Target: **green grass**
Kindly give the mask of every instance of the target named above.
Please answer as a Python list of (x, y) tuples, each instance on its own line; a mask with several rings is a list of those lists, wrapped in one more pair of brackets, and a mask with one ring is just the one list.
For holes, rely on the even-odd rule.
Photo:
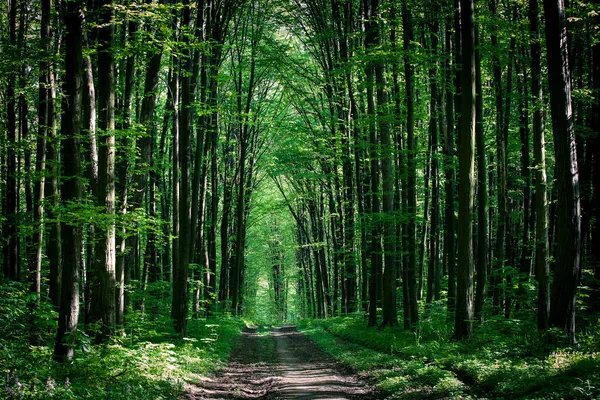
[[(21, 289), (17, 284), (11, 287), (6, 286), (0, 304), (0, 399), (99, 399), (114, 400), (175, 399), (183, 392), (184, 384), (196, 382), (199, 376), (206, 375), (224, 364), (237, 342), (244, 323), (238, 319), (222, 317), (189, 321), (186, 339), (174, 333), (168, 313), (168, 306), (162, 303), (154, 317), (139, 311), (131, 312), (128, 316), (127, 330), (124, 335), (115, 337), (108, 343), (101, 345), (91, 345), (91, 339), (82, 332), (78, 333), (78, 344), (75, 358), (72, 362), (60, 364), (52, 360), (55, 314), (51, 309), (43, 308), (37, 311), (36, 321), (40, 344), (35, 346), (29, 344), (29, 339), (27, 298), (20, 293)], [(153, 306), (150, 302), (145, 309)]]
[[(378, 391), (385, 395), (406, 399), (428, 397), (435, 397), (468, 398), (466, 385), (458, 379), (454, 373), (440, 368), (435, 365), (425, 363), (418, 359), (412, 358), (399, 357), (391, 352), (382, 338), (378, 338), (377, 331), (363, 329), (360, 323), (364, 320), (336, 319), (324, 321), (306, 321), (298, 325), (299, 329), (325, 351), (356, 371), (361, 375), (373, 381)], [(348, 334), (344, 335), (340, 334), (343, 330), (342, 326), (349, 328), (358, 328), (357, 336), (360, 340), (351, 340), (353, 335)], [(376, 350), (385, 346), (387, 351)], [(369, 337), (361, 337), (365, 332)], [(373, 348), (366, 346), (373, 343)]]
[(394, 398), (460, 398), (537, 399), (582, 398), (600, 398), (600, 356), (599, 350), (600, 332), (580, 333), (580, 344), (577, 348), (555, 346), (549, 348), (532, 324), (516, 319), (492, 318), (477, 328), (475, 338), (468, 342), (450, 342), (452, 325), (446, 322), (445, 317), (434, 309), (424, 318), (417, 332), (413, 333), (397, 328), (376, 329), (366, 327), (366, 320), (361, 317), (347, 318), (334, 318), (323, 321), (304, 321), (298, 327), (327, 352), (351, 367), (374, 380), (377, 388), (384, 394)]

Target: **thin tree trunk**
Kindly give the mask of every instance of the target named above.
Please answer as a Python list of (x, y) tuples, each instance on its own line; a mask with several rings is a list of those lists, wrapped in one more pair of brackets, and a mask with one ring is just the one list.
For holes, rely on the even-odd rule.
[(530, 48), (531, 52), (532, 105), (533, 109), (533, 134), (535, 182), (535, 207), (536, 211), (535, 240), (535, 264), (536, 278), (538, 282), (538, 306), (537, 319), (538, 329), (545, 330), (549, 329), (550, 295), (549, 267), (548, 258), (548, 218), (546, 164), (544, 130), (544, 124), (542, 112), (543, 100), (541, 70), (541, 55), (539, 19), (539, 6), (537, 0), (530, 0), (529, 9), (530, 30), (532, 35), (532, 40)]
[(479, 44), (479, 31), (476, 27), (475, 33), (476, 91), (476, 139), (477, 161), (477, 208), (478, 212), (477, 225), (478, 244), (477, 247), (477, 261), (476, 268), (477, 276), (475, 302), (475, 318), (482, 323), (484, 318), (483, 313), (485, 303), (488, 265), (487, 259), (488, 253), (488, 216), (487, 209), (488, 199), (487, 176), (487, 158), (485, 148), (485, 143), (483, 115), (483, 97), (481, 67), (480, 52), (478, 48)]
[(50, 104), (52, 100), (50, 96), (51, 69), (48, 60), (52, 47), (52, 41), (50, 15), (52, 4), (52, 0), (43, 0), (41, 22), (40, 37), (43, 48), (42, 60), (40, 62), (39, 88), (38, 93), (39, 98), (38, 119), (38, 133), (36, 149), (36, 179), (34, 193), (34, 224), (35, 229), (34, 238), (34, 256), (31, 270), (32, 276), (32, 292), (39, 295), (41, 290), (41, 277), (44, 236), (44, 209), (46, 166), (46, 146), (48, 131), (52, 128), (50, 124), (54, 117), (49, 114), (50, 110), (54, 111)]
[[(497, 206), (498, 210), (495, 260), (495, 266), (492, 272), (493, 306), (493, 314), (499, 314), (503, 297), (502, 288), (503, 271), (505, 263), (506, 236), (507, 228), (506, 224), (508, 211), (507, 209), (506, 162), (506, 157), (505, 153), (506, 147), (503, 124), (505, 120), (503, 115), (504, 109), (504, 93), (502, 85), (502, 72), (498, 55), (494, 55), (492, 59), (493, 65), (493, 74), (496, 102), (496, 147), (497, 169)], [(497, 26), (492, 26), (491, 40), (492, 46), (498, 48), (497, 30)], [(497, 16), (497, 0), (490, 0), (489, 5), (490, 11), (493, 15)]]
[[(6, 168), (7, 173), (6, 180), (6, 205), (4, 219), (4, 226), (2, 230), (5, 243), (5, 251), (7, 255), (5, 262), (5, 276), (13, 280), (18, 280), (18, 248), (17, 213), (18, 205), (17, 201), (18, 197), (17, 180), (17, 157), (16, 153), (17, 143), (16, 111), (15, 74), (11, 72), (8, 77), (8, 81), (6, 93), (7, 145)], [(9, 44), (16, 47), (16, 15), (17, 13), (16, 0), (9, 1)]]
[[(429, 238), (428, 282), (426, 302), (430, 304), (434, 299), (439, 301), (440, 295), (440, 288), (441, 280), (439, 264), (439, 195), (438, 160), (438, 121), (442, 115), (439, 109), (441, 105), (438, 93), (437, 74), (437, 63), (433, 63), (429, 68), (430, 90), (430, 111), (429, 132), (431, 143), (431, 168), (430, 172), (432, 205), (431, 206), (431, 224)], [(429, 23), (431, 43), (431, 52), (434, 59), (437, 55), (438, 49), (438, 24), (435, 20)], [(428, 18), (437, 18), (436, 14)]]
[[(415, 249), (416, 241), (416, 213), (417, 209), (416, 200), (416, 170), (415, 159), (416, 145), (414, 129), (415, 128), (414, 105), (414, 68), (411, 57), (412, 42), (414, 41), (414, 37), (411, 12), (407, 8), (406, 0), (402, 3), (402, 12), (404, 31), (404, 39), (403, 37), (405, 56), (405, 75), (407, 119), (407, 160), (408, 168), (407, 172), (408, 178), (408, 206), (406, 210), (409, 219), (407, 237), (407, 249)], [(419, 319), (418, 315), (417, 292), (417, 286), (415, 270), (417, 261), (415, 251), (410, 251), (406, 276), (409, 295), (409, 304), (405, 304), (405, 313), (409, 313), (410, 325), (410, 330), (416, 330)]]
[[(394, 174), (392, 158), (392, 146), (390, 136), (390, 124), (388, 118), (388, 98), (386, 90), (386, 83), (383, 63), (378, 63), (375, 67), (375, 74), (377, 91), (377, 109), (379, 136), (379, 141), (382, 151), (381, 158), (383, 197), (383, 213), (382, 217), (385, 265), (383, 280), (383, 317), (382, 326), (398, 326), (396, 304), (396, 271), (397, 265), (394, 211)], [(377, 40), (380, 44), (382, 40), (379, 26), (377, 26)], [(379, 10), (372, 10), (377, 14)]]
[[(454, 105), (451, 81), (454, 75), (453, 66), (451, 63), (452, 57), (448, 57), (446, 63), (447, 76), (446, 89), (446, 109), (447, 127), (445, 141), (445, 152), (447, 156), (445, 166), (445, 226), (444, 248), (448, 274), (448, 308), (449, 316), (453, 317), (456, 298), (456, 258), (455, 235), (456, 231), (455, 204), (455, 188), (456, 172), (454, 164), (455, 151), (454, 146), (454, 134), (455, 130), (454, 109)], [(446, 45), (446, 51), (450, 54), (456, 53), (456, 49), (455, 44), (452, 39), (452, 21), (449, 15), (446, 21), (445, 39)]]
[(472, 230), (474, 194), (475, 134), (475, 119), (476, 115), (475, 92), (475, 80), (476, 76), (475, 65), (474, 38), (474, 5), (473, 0), (461, 0), (462, 63), (461, 86), (461, 109), (459, 157), (459, 203), (458, 236), (457, 298), (456, 305), (454, 339), (469, 338), (473, 336), (473, 322), (474, 317), (473, 298), (473, 278), (474, 272)]
[[(120, 227), (120, 235), (116, 246), (117, 250), (115, 271), (116, 289), (115, 293), (116, 299), (116, 312), (115, 321), (118, 326), (123, 326), (126, 301), (127, 301), (125, 288), (126, 284), (126, 254), (125, 256), (127, 241), (125, 224)], [(130, 149), (130, 138), (124, 137), (119, 147), (117, 176), (116, 191), (118, 198), (118, 212), (123, 216), (127, 213), (128, 185), (129, 174), (130, 156), (127, 149)], [(135, 63), (135, 55), (132, 54), (127, 57), (124, 76), (125, 84), (123, 102), (123, 128), (127, 129), (131, 128), (133, 116), (133, 92), (135, 73), (134, 69)], [(131, 21), (128, 25), (129, 42), (133, 41), (133, 37), (137, 29), (137, 24)]]
[[(183, 51), (183, 55), (181, 59), (182, 72), (181, 85), (181, 117), (178, 154), (179, 154), (179, 171), (180, 175), (179, 188), (179, 255), (178, 264), (173, 264), (177, 272), (173, 284), (172, 314), (176, 332), (186, 335), (188, 302), (189, 298), (188, 276), (190, 257), (191, 235), (190, 205), (191, 207), (190, 186), (191, 152), (192, 120), (192, 104), (194, 100), (194, 94), (192, 88), (192, 77), (193, 59), (191, 50), (187, 46), (188, 39), (183, 39), (186, 46)], [(183, 6), (182, 26), (188, 29), (191, 25), (191, 7), (189, 1), (185, 0)]]
[(111, 0), (106, 0), (101, 3), (102, 22), (104, 26), (99, 30), (98, 69), (98, 102), (99, 106), (98, 121), (99, 134), (98, 147), (98, 180), (97, 205), (102, 208), (107, 218), (105, 227), (96, 226), (96, 247), (95, 251), (96, 259), (95, 268), (99, 284), (98, 293), (93, 293), (91, 297), (100, 303), (92, 309), (98, 307), (101, 326), (98, 339), (104, 339), (114, 333), (116, 320), (115, 273), (116, 256), (115, 227), (114, 215), (115, 210), (115, 70), (112, 49), (113, 45), (115, 28), (111, 21), (112, 17)]
[(47, 108), (47, 113), (48, 117), (47, 124), (48, 125), (46, 147), (46, 162), (49, 172), (45, 184), (46, 203), (50, 206), (45, 209), (47, 219), (51, 221), (47, 237), (46, 248), (46, 254), (48, 259), (49, 269), (49, 296), (53, 305), (58, 308), (60, 304), (61, 294), (62, 254), (61, 224), (56, 217), (56, 211), (60, 204), (59, 186), (58, 179), (59, 174), (58, 139), (56, 132), (57, 123), (56, 116), (56, 94), (54, 74), (51, 66), (48, 71), (49, 79), (48, 84), (49, 96)]

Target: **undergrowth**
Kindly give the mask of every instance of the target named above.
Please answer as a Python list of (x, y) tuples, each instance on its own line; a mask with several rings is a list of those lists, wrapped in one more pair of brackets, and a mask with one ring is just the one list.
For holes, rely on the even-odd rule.
[(391, 398), (466, 398), (531, 399), (600, 398), (600, 328), (597, 324), (589, 331), (580, 333), (578, 347), (572, 347), (558, 344), (548, 345), (533, 323), (526, 320), (495, 317), (476, 327), (476, 334), (472, 340), (463, 342), (451, 341), (452, 325), (446, 318), (445, 311), (442, 305), (433, 307), (426, 312), (416, 332), (406, 331), (399, 327), (379, 329), (367, 327), (365, 319), (361, 316), (323, 320), (304, 321), (299, 324), (299, 328), (321, 347), (336, 358), (373, 379), (378, 389)]
[(33, 298), (27, 295), (27, 286), (10, 282), (1, 286), (0, 311), (0, 399), (104, 399), (108, 400), (175, 399), (183, 392), (184, 384), (195, 381), (199, 375), (204, 375), (223, 365), (238, 340), (243, 322), (237, 319), (222, 317), (189, 320), (186, 338), (174, 333), (168, 313), (168, 298), (149, 299), (145, 305), (145, 310), (152, 310), (152, 314), (138, 310), (128, 312), (126, 330), (106, 344), (94, 345), (91, 332), (78, 331), (77, 344), (74, 361), (60, 364), (52, 360), (52, 356), (56, 317), (56, 312), (42, 301), (38, 307), (32, 307)]

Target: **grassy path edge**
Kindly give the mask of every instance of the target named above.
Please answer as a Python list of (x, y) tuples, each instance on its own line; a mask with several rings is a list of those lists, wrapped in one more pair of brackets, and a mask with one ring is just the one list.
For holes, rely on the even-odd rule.
[(465, 399), (473, 398), (470, 393), (471, 387), (459, 379), (455, 373), (432, 364), (425, 363), (420, 360), (407, 360), (392, 354), (386, 354), (381, 352), (339, 337), (318, 323), (299, 324), (298, 329), (307, 336), (323, 350), (373, 384), (381, 396), (387, 398), (442, 398)]

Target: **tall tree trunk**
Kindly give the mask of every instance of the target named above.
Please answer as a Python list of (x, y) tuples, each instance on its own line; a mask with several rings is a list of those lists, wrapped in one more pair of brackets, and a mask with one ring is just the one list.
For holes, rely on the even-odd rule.
[(93, 297), (98, 303), (99, 315), (101, 326), (98, 339), (103, 339), (114, 333), (116, 313), (115, 280), (116, 251), (115, 224), (115, 137), (115, 69), (113, 57), (113, 47), (115, 27), (111, 20), (113, 12), (111, 0), (104, 0), (101, 4), (101, 19), (103, 25), (99, 32), (98, 65), (98, 126), (99, 130), (98, 151), (98, 180), (97, 205), (102, 208), (107, 218), (105, 227), (98, 225), (96, 229), (96, 256), (95, 271), (99, 281), (98, 293), (93, 293)]
[[(175, 282), (179, 281), (179, 273), (180, 241), (179, 237), (180, 233), (179, 222), (179, 188), (180, 184), (179, 169), (179, 138), (180, 134), (179, 111), (179, 88), (180, 86), (178, 68), (174, 65), (175, 71), (173, 71), (173, 79), (171, 83), (171, 89), (173, 104), (172, 147), (172, 223), (173, 226), (172, 231), (173, 238), (172, 247), (172, 283), (174, 288)], [(175, 296), (173, 296), (173, 300), (171, 314), (171, 318), (176, 319)]]
[[(455, 239), (456, 229), (455, 206), (455, 188), (456, 172), (454, 164), (455, 151), (454, 146), (454, 137), (455, 127), (453, 94), (451, 81), (454, 75), (454, 65), (451, 64), (452, 57), (448, 57), (446, 61), (447, 78), (446, 87), (446, 109), (447, 127), (445, 141), (445, 152), (447, 156), (445, 166), (445, 226), (444, 248), (448, 274), (448, 307), (449, 315), (453, 317), (452, 313), (454, 312), (456, 297), (456, 254)], [(456, 52), (456, 45), (452, 39), (452, 21), (449, 15), (446, 21), (445, 39), (446, 45), (446, 50), (450, 55)]]
[(480, 53), (479, 48), (479, 31), (476, 27), (475, 33), (476, 91), (476, 138), (477, 160), (477, 208), (478, 212), (477, 225), (477, 259), (476, 268), (477, 276), (475, 300), (475, 318), (483, 323), (483, 313), (485, 302), (488, 265), (487, 259), (488, 253), (488, 216), (487, 209), (488, 199), (487, 176), (487, 160), (485, 148), (485, 141), (483, 115), (483, 96)]
[(475, 80), (476, 76), (475, 65), (474, 38), (474, 5), (473, 0), (461, 0), (462, 63), (461, 86), (461, 108), (459, 158), (459, 203), (458, 236), (457, 298), (456, 305), (454, 339), (469, 338), (473, 336), (473, 326), (472, 322), (474, 318), (473, 297), (473, 277), (474, 273), (472, 231), (474, 192), (475, 136), (475, 119), (476, 115), (475, 92)]
[(415, 159), (416, 145), (414, 129), (415, 128), (414, 105), (414, 67), (412, 64), (411, 50), (414, 37), (411, 12), (407, 8), (406, 0), (403, 1), (402, 8), (402, 14), (404, 30), (404, 41), (405, 60), (404, 64), (405, 70), (405, 77), (407, 118), (407, 160), (408, 168), (407, 172), (408, 178), (408, 206), (406, 211), (409, 217), (407, 236), (408, 239), (406, 248), (410, 249), (406, 276), (409, 295), (409, 304), (405, 304), (405, 313), (409, 313), (410, 325), (410, 330), (416, 330), (419, 319), (418, 315), (417, 292), (417, 286), (415, 270), (417, 261), (415, 248), (416, 242), (416, 213), (417, 209), (416, 198), (416, 170)]
[[(4, 226), (2, 230), (5, 243), (5, 275), (11, 279), (18, 280), (18, 248), (17, 215), (18, 206), (17, 171), (17, 157), (16, 153), (17, 143), (16, 108), (16, 95), (15, 90), (16, 78), (14, 72), (11, 72), (8, 77), (8, 81), (6, 93), (7, 145), (6, 168), (7, 173), (6, 180), (6, 205), (4, 219)], [(9, 3), (9, 44), (16, 47), (16, 28), (17, 0), (11, 0)]]
[(528, 123), (529, 119), (528, 106), (529, 91), (527, 85), (528, 72), (524, 63), (518, 63), (522, 68), (517, 77), (523, 76), (523, 80), (517, 83), (519, 103), (518, 107), (519, 113), (519, 127), (521, 142), (521, 173), (525, 181), (525, 185), (523, 189), (523, 221), (521, 251), (520, 264), (519, 268), (520, 274), (518, 281), (517, 300), (516, 298), (515, 310), (519, 310), (525, 300), (526, 291), (525, 284), (528, 281), (531, 274), (531, 241), (530, 236), (531, 204), (531, 185), (529, 131)]
[(551, 301), (550, 326), (559, 328), (565, 331), (570, 342), (575, 343), (575, 327), (576, 293), (580, 278), (581, 232), (581, 217), (579, 187), (574, 126), (571, 97), (571, 86), (566, 38), (566, 18), (563, 0), (544, 0), (544, 9), (546, 21), (545, 28), (547, 51), (549, 80), (552, 84), (550, 90), (551, 110), (556, 162), (556, 176), (558, 191), (556, 240), (557, 246), (555, 272), (552, 286)]
[[(191, 157), (192, 115), (193, 92), (192, 87), (192, 76), (193, 61), (192, 52), (187, 39), (184, 40), (185, 46), (181, 60), (182, 71), (181, 86), (181, 114), (179, 142), (178, 146), (180, 178), (179, 185), (179, 255), (178, 264), (173, 264), (177, 272), (173, 281), (172, 315), (176, 332), (186, 335), (187, 315), (189, 295), (188, 280), (188, 274), (190, 258), (191, 235), (190, 204), (190, 179)], [(191, 28), (191, 6), (188, 0), (184, 0), (183, 8), (182, 26), (184, 30)]]
[[(78, 1), (63, 3), (62, 15), (65, 28), (65, 75), (62, 126), (61, 132), (63, 137), (62, 150), (63, 169), (62, 194), (62, 201), (64, 205), (80, 201), (82, 197), (80, 151), (79, 138), (81, 127), (82, 89), (82, 30), (83, 18), (82, 4)], [(79, 311), (79, 271), (80, 251), (82, 243), (82, 224), (78, 223), (64, 223), (62, 230), (63, 246), (63, 264), (61, 294), (61, 301), (58, 319), (58, 327), (54, 351), (54, 358), (59, 361), (69, 361), (73, 358)]]
[[(98, 198), (98, 154), (96, 128), (97, 119), (96, 106), (96, 92), (93, 73), (94, 69), (90, 55), (84, 55), (84, 73), (83, 114), (82, 130), (85, 134), (86, 139), (83, 143), (85, 151), (83, 156), (85, 165), (84, 175), (87, 181), (89, 190), (93, 199)], [(95, 224), (88, 223), (84, 231), (85, 258), (81, 261), (85, 268), (82, 269), (81, 279), (84, 290), (82, 297), (84, 312), (84, 320), (86, 324), (98, 320), (102, 311), (100, 307), (101, 301), (91, 301), (92, 292), (98, 294), (99, 279), (87, 279), (87, 275), (92, 276), (95, 272)], [(84, 46), (87, 48), (91, 47), (86, 36), (84, 36)]]
[[(600, 137), (596, 136), (591, 145), (591, 153), (593, 157), (595, 168), (592, 172), (593, 178), (593, 193), (591, 201), (593, 205), (592, 216), (595, 220), (594, 226), (591, 229), (591, 236), (590, 243), (597, 243), (600, 239), (600, 197), (598, 192), (600, 191)], [(597, 40), (593, 47), (593, 78), (594, 88), (596, 95), (596, 104), (592, 113), (592, 126), (600, 126), (600, 44)], [(600, 311), (600, 246), (591, 245), (591, 263), (594, 268), (594, 275), (595, 281), (594, 290), (592, 298), (593, 302), (593, 311)], [(600, 26), (600, 16), (598, 13), (595, 18), (596, 26)]]
[[(438, 166), (438, 128), (439, 120), (442, 116), (439, 109), (441, 105), (438, 93), (437, 74), (437, 63), (433, 62), (429, 69), (430, 91), (430, 111), (429, 132), (431, 144), (431, 167), (430, 171), (431, 187), (431, 224), (429, 238), (428, 282), (426, 302), (431, 303), (434, 299), (439, 300), (440, 296), (441, 272), (439, 266), (439, 245), (438, 241), (439, 233), (439, 189)], [(431, 15), (428, 18), (435, 19), (429, 23), (431, 46), (431, 54), (433, 59), (436, 59), (438, 48), (438, 24), (435, 20), (438, 15)]]
[[(23, 148), (22, 153), (18, 158), (23, 160), (23, 167), (18, 169), (24, 175), (23, 189), (25, 193), (25, 218), (20, 218), (21, 221), (30, 224), (32, 223), (31, 218), (34, 213), (32, 186), (31, 182), (33, 173), (31, 165), (31, 151), (29, 134), (28, 111), (28, 103), (26, 94), (27, 82), (26, 74), (27, 70), (26, 60), (28, 56), (25, 41), (25, 32), (28, 28), (27, 7), (29, 3), (25, 0), (20, 0), (19, 21), (19, 25), (17, 41), (17, 47), (19, 50), (21, 61), (19, 69), (19, 93), (18, 102), (19, 124), (19, 142), (27, 145)], [(34, 238), (33, 235), (25, 238), (19, 246), (24, 246), (25, 250), (23, 253), (28, 270), (27, 276), (34, 286), (37, 286), (34, 281), (37, 274), (34, 270), (35, 261), (33, 245)], [(19, 258), (19, 271), (23, 272), (21, 266), (21, 262)], [(32, 226), (37, 225), (34, 220)]]
[[(375, 68), (377, 91), (377, 110), (379, 134), (379, 140), (382, 151), (381, 167), (382, 171), (383, 201), (383, 226), (385, 267), (383, 279), (383, 326), (398, 326), (396, 304), (396, 272), (397, 266), (396, 243), (396, 230), (394, 218), (394, 174), (392, 158), (392, 146), (390, 136), (390, 124), (388, 118), (388, 99), (386, 90), (386, 81), (384, 75), (384, 63), (378, 63)], [(378, 42), (382, 41), (380, 30), (378, 26), (377, 30)]]
[(36, 171), (37, 181), (35, 182), (34, 197), (34, 256), (31, 270), (32, 278), (32, 292), (39, 295), (41, 290), (41, 276), (44, 239), (44, 209), (46, 166), (46, 144), (49, 130), (53, 128), (51, 124), (54, 119), (49, 113), (49, 111), (55, 112), (50, 104), (52, 100), (50, 96), (51, 70), (48, 60), (51, 54), (52, 44), (50, 13), (52, 9), (52, 0), (42, 0), (42, 8), (40, 36), (43, 48), (42, 60), (40, 62), (39, 88), (38, 93), (39, 98), (38, 117), (38, 133), (36, 149)]
[[(116, 313), (115, 320), (117, 325), (123, 326), (126, 300), (126, 262), (127, 230), (124, 224), (120, 228), (120, 234), (116, 246), (117, 253), (115, 271), (116, 289), (115, 293), (116, 299)], [(130, 162), (130, 156), (129, 151), (131, 144), (131, 139), (124, 137), (121, 140), (117, 156), (117, 173), (116, 191), (118, 198), (118, 211), (123, 217), (127, 212), (129, 170)], [(122, 108), (123, 128), (128, 129), (132, 126), (133, 118), (133, 93), (135, 74), (135, 55), (130, 53), (125, 62), (125, 72), (124, 76), (125, 84)], [(128, 25), (128, 34), (130, 43), (134, 40), (134, 36), (137, 29), (137, 24), (131, 21)]]
[[(506, 146), (504, 134), (504, 93), (502, 83), (502, 72), (499, 58), (496, 53), (492, 58), (493, 66), (493, 74), (496, 102), (496, 148), (497, 170), (497, 194), (498, 198), (497, 203), (498, 211), (496, 243), (496, 250), (495, 254), (496, 258), (495, 266), (492, 272), (493, 306), (493, 311), (495, 314), (499, 313), (503, 297), (502, 292), (502, 287), (503, 271), (505, 263), (506, 236), (507, 228), (506, 224), (507, 218), (507, 200), (506, 196), (507, 192), (506, 162)], [(498, 49), (497, 28), (495, 24), (492, 28), (491, 41), (493, 47)], [(497, 16), (497, 0), (490, 0), (489, 5), (490, 11), (492, 15)]]
[(538, 308), (537, 317), (538, 329), (545, 330), (549, 329), (550, 296), (550, 288), (548, 254), (548, 218), (546, 164), (544, 130), (544, 124), (542, 111), (543, 103), (541, 68), (541, 55), (539, 19), (539, 6), (537, 0), (530, 0), (529, 9), (530, 30), (533, 38), (530, 45), (531, 57), (532, 99), (533, 115), (533, 134), (535, 182), (535, 213), (536, 217), (535, 234), (535, 271), (538, 284)]
[[(515, 268), (515, 246), (513, 242), (514, 235), (510, 213), (511, 209), (511, 201), (509, 201), (508, 162), (508, 156), (509, 150), (508, 146), (509, 138), (509, 130), (511, 109), (512, 97), (512, 86), (513, 70), (515, 63), (513, 59), (515, 52), (516, 39), (513, 35), (510, 42), (510, 47), (508, 52), (510, 61), (508, 67), (506, 77), (506, 97), (505, 108), (503, 112), (504, 121), (502, 125), (503, 131), (504, 159), (503, 164), (504, 178), (503, 188), (504, 192), (503, 196), (506, 204), (506, 208), (504, 213), (506, 260), (506, 265), (511, 268)], [(504, 317), (509, 319), (514, 296), (513, 283), (513, 274), (509, 268), (506, 273), (506, 289), (504, 295)], [(513, 19), (517, 19), (516, 12)]]
[(47, 122), (46, 161), (47, 167), (49, 171), (45, 184), (46, 203), (49, 206), (45, 209), (47, 220), (52, 221), (49, 225), (46, 244), (46, 254), (48, 259), (49, 269), (49, 296), (53, 305), (58, 308), (60, 304), (61, 294), (62, 255), (61, 224), (56, 217), (56, 211), (60, 205), (59, 184), (58, 180), (59, 172), (59, 163), (58, 150), (60, 147), (58, 143), (57, 131), (56, 108), (56, 93), (54, 71), (50, 65), (48, 72), (48, 97), (47, 112), (48, 118)]
[[(354, 251), (355, 233), (354, 211), (355, 207), (355, 191), (353, 175), (351, 144), (352, 129), (357, 131), (358, 127), (352, 125), (358, 118), (353, 90), (352, 75), (349, 68), (345, 74), (346, 86), (349, 97), (350, 108), (345, 125), (346, 130), (341, 132), (343, 187), (343, 221), (344, 243), (344, 286), (345, 300), (343, 313), (351, 313), (357, 310), (357, 297), (356, 290), (357, 280), (356, 276), (357, 260), (357, 255)], [(352, 49), (349, 45), (349, 37), (353, 33), (352, 2), (343, 2), (343, 36), (340, 41), (340, 54), (344, 63), (348, 64)]]
[[(369, 248), (371, 263), (371, 269), (369, 299), (369, 317), (368, 326), (377, 326), (377, 306), (379, 290), (378, 286), (380, 279), (382, 264), (381, 233), (379, 224), (380, 218), (380, 200), (379, 196), (380, 166), (379, 167), (380, 157), (376, 125), (376, 114), (374, 89), (375, 85), (375, 62), (371, 60), (366, 67), (366, 85), (369, 122), (369, 145), (371, 196)], [(377, 44), (378, 33), (376, 16), (378, 0), (370, 0), (365, 11), (365, 29), (366, 33), (365, 42), (365, 48), (368, 53), (372, 52), (372, 48)]]

